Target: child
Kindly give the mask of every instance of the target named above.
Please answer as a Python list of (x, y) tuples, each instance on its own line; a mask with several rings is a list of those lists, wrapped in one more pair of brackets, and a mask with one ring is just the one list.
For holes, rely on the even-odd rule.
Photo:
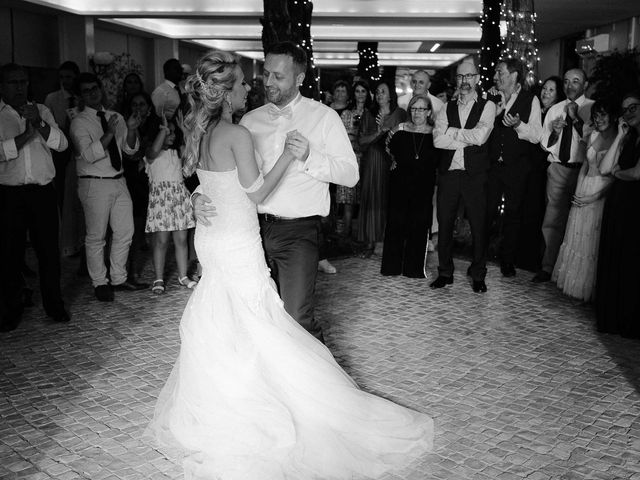
[(146, 152), (145, 158), (150, 187), (149, 199), (145, 231), (152, 233), (153, 253), (153, 261), (156, 278), (152, 286), (153, 293), (160, 294), (165, 292), (164, 273), (165, 260), (170, 234), (172, 235), (178, 272), (178, 283), (182, 286), (191, 289), (198, 284), (187, 276), (188, 251), (187, 242), (187, 230), (196, 227), (192, 207), (182, 174), (182, 162), (179, 153), (174, 145), (175, 139), (175, 125), (164, 118), (155, 139)]

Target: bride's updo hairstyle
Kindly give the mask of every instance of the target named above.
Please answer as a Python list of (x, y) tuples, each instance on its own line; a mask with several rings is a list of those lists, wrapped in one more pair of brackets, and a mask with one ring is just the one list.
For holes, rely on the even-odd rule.
[(185, 155), (183, 166), (183, 174), (186, 178), (192, 175), (198, 165), (200, 146), (203, 135), (210, 124), (215, 124), (220, 120), (227, 93), (231, 91), (236, 81), (236, 66), (238, 65), (236, 57), (230, 53), (222, 51), (210, 51), (199, 59), (194, 73), (187, 78), (185, 85), (185, 89), (190, 107), (189, 111), (184, 120), (185, 129), (187, 133)]

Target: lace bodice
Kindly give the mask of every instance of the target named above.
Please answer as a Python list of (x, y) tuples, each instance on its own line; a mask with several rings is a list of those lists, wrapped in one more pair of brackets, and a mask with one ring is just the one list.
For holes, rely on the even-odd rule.
[(211, 201), (216, 210), (216, 215), (210, 218), (211, 226), (205, 226), (200, 223), (196, 226), (195, 245), (199, 260), (203, 266), (204, 270), (213, 269), (230, 277), (243, 281), (254, 281), (268, 274), (261, 242), (259, 225), (256, 206), (249, 198), (240, 185), (236, 169), (228, 171), (217, 172), (198, 169), (197, 173), (201, 183), (202, 191)]

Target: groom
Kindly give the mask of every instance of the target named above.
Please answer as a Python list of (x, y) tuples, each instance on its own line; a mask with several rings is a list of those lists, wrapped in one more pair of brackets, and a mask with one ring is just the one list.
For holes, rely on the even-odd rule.
[[(274, 191), (258, 208), (262, 237), (267, 260), (287, 312), (308, 331), (323, 342), (322, 330), (313, 315), (313, 298), (319, 257), (318, 248), (318, 236), (320, 228), (320, 217), (328, 215), (330, 207), (329, 183), (352, 187), (359, 181), (358, 165), (343, 123), (335, 111), (319, 102), (303, 97), (299, 91), (305, 76), (307, 57), (305, 51), (291, 42), (283, 42), (274, 45), (267, 51), (264, 66), (264, 81), (267, 104), (244, 115), (240, 123), (250, 131), (254, 142), (256, 162), (262, 173), (266, 174), (276, 162), (286, 144), (290, 142), (307, 152), (301, 160), (291, 165)], [(205, 195), (193, 195), (194, 210), (198, 221), (207, 224), (206, 218), (215, 214), (215, 209)]]

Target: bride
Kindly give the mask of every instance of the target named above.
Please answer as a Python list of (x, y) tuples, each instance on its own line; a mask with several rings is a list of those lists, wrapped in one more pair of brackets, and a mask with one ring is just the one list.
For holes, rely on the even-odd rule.
[(181, 349), (174, 368), (160, 394), (148, 432), (162, 445), (179, 450), (183, 454), (186, 480), (295, 480), (374, 479), (401, 468), (433, 448), (433, 419), (363, 391), (336, 363), (329, 350), (287, 314), (269, 273), (262, 248), (256, 206), (274, 190), (287, 167), (304, 155), (293, 137), (288, 140), (275, 166), (263, 176), (255, 161), (251, 132), (231, 122), (233, 113), (244, 108), (249, 89), (234, 55), (214, 50), (203, 57), (186, 85), (191, 109), (186, 118), (187, 152), (183, 168), (186, 176), (196, 169), (204, 193), (212, 200), (217, 212), (208, 226), (198, 223), (194, 242), (204, 271), (201, 280), (188, 302), (180, 324)]

